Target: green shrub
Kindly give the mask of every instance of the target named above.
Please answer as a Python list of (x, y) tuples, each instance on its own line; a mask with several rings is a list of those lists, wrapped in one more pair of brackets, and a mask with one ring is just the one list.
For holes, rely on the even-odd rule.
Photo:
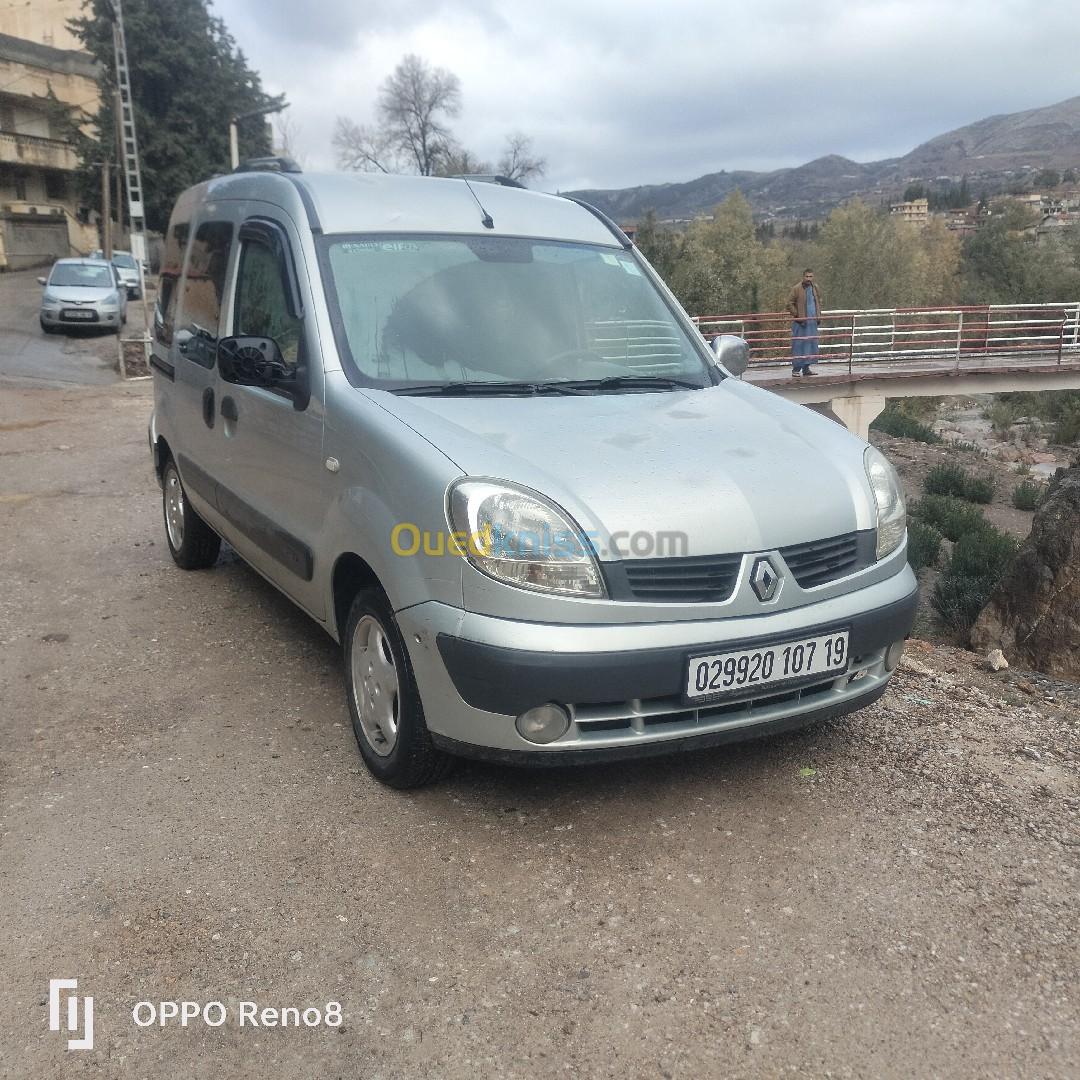
[(1070, 401), (1062, 405), (1051, 430), (1051, 441), (1058, 444), (1072, 444), (1080, 440), (1080, 402)]
[(1012, 494), (1012, 500), (1013, 506), (1020, 510), (1033, 511), (1037, 509), (1042, 500), (1045, 489), (1044, 485), (1030, 480), (1024, 480), (1015, 487)]
[(942, 441), (940, 436), (927, 425), (907, 414), (890, 402), (879, 416), (872, 422), (871, 427), (884, 433), (896, 437), (906, 438), (925, 443), (936, 444)]
[(995, 488), (995, 484), (992, 478), (984, 476), (970, 476), (963, 497), (972, 503), (987, 504), (992, 502)]
[(975, 443), (968, 440), (947, 440), (947, 444), (951, 449), (968, 453), (973, 453), (984, 459), (989, 457), (988, 451), (984, 448)]
[(992, 501), (994, 489), (993, 481), (987, 478), (974, 476), (959, 466), (951, 464), (942, 464), (931, 469), (924, 482), (924, 489), (928, 494), (954, 496), (973, 502), (988, 503)]
[(1014, 425), (1017, 414), (1014, 403), (999, 399), (983, 412), (984, 418), (990, 421), (992, 430), (1001, 437), (1005, 436)]
[(981, 527), (963, 534), (956, 543), (952, 553), (933, 590), (931, 603), (943, 625), (967, 641), (975, 621), (1006, 572), (1018, 549), (1018, 541), (985, 522)]
[(928, 495), (911, 506), (910, 511), (911, 517), (934, 528), (944, 536), (955, 542), (967, 533), (977, 531), (989, 527), (981, 511), (967, 501), (952, 496), (938, 495)]
[(936, 566), (940, 556), (943, 536), (937, 529), (917, 519), (910, 519), (908, 526), (908, 560), (913, 570), (917, 572), (925, 568)]

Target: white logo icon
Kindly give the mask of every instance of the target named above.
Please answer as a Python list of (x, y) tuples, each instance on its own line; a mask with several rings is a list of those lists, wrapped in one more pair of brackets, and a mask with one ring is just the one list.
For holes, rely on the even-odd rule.
[[(77, 980), (71, 979), (51, 979), (49, 985), (49, 1027), (51, 1031), (60, 1031), (60, 990), (76, 990), (78, 985)], [(85, 1032), (82, 1038), (70, 1037), (68, 1043), (68, 1050), (93, 1049), (93, 998), (85, 995), (82, 1000), (83, 1008), (83, 1023)], [(79, 996), (70, 993), (67, 997), (67, 1031), (78, 1034), (79, 1029)]]

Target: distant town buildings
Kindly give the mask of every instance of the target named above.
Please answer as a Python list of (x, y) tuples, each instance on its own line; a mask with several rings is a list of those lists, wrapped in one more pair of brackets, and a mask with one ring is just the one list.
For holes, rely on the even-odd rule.
[(87, 253), (98, 245), (98, 234), (89, 209), (80, 205), (73, 177), (78, 164), (70, 137), (70, 125), (87, 123), (100, 107), (96, 65), (89, 55), (79, 50), (66, 22), (81, 12), (82, 0), (0, 0), (0, 91), (0, 271), (44, 264), (58, 257)]

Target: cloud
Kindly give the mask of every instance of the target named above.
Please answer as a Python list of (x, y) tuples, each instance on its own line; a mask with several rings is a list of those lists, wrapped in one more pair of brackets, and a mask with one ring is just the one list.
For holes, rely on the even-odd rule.
[(462, 81), (464, 108), (454, 127), (461, 142), (483, 158), (496, 159), (507, 131), (527, 132), (549, 163), (546, 188), (611, 187), (689, 179), (714, 170), (789, 166), (834, 152), (862, 161), (902, 154), (931, 136), (991, 114), (1047, 105), (1077, 93), (1070, 36), (1052, 29), (1072, 23), (1073, 5), (1054, 0), (1036, 5), (1004, 0), (942, 4), (928, 0), (820, 0), (811, 6), (764, 0), (753, 6), (677, 0), (662, 6), (633, 0), (547, 0), (545, 4), (498, 5), (490, 0), (380, 0), (362, 5), (352, 0), (317, 0), (298, 10), (294, 0), (215, 0), (215, 6), (271, 91), (288, 94), (292, 122), (308, 167), (333, 167), (330, 136), (337, 114), (370, 121), (378, 86), (404, 54), (411, 51), (455, 72)]

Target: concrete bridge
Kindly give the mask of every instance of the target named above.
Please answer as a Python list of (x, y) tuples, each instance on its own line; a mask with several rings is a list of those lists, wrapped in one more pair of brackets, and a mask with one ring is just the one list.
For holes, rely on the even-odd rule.
[(826, 406), (847, 428), (865, 438), (872, 420), (884, 409), (886, 398), (1080, 389), (1080, 302), (1062, 304), (824, 311), (819, 321), (819, 354), (811, 360), (815, 376), (792, 377), (791, 316), (785, 312), (694, 318), (706, 338), (725, 333), (742, 335), (751, 346), (751, 364), (743, 378), (766, 387), (800, 404)]

